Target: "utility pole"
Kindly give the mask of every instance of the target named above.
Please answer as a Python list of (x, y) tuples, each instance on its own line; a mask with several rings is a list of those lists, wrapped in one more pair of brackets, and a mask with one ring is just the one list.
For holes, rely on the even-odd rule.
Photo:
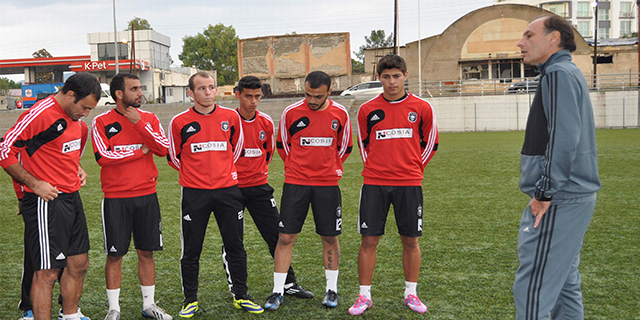
[(115, 0), (113, 0), (113, 12), (114, 32), (114, 36), (115, 56), (115, 74), (119, 74), (119, 62), (118, 58), (119, 54), (118, 41), (118, 37), (116, 25), (116, 13)]
[(132, 23), (131, 28), (131, 44), (130, 48), (131, 48), (130, 65), (130, 73), (134, 74), (135, 76), (137, 73), (136, 68), (135, 39), (135, 35), (134, 30), (135, 32), (135, 27)]
[(637, 8), (637, 13), (636, 18), (638, 22), (637, 36), (638, 42), (637, 46), (638, 52), (638, 85), (640, 88), (640, 0), (636, 0)]
[(418, 86), (419, 96), (422, 97), (422, 66), (421, 62), (422, 58), (421, 50), (421, 46), (420, 19), (421, 21), (420, 12), (420, 0), (418, 0), (418, 53)]
[(637, 43), (638, 49), (638, 84), (637, 86), (639, 90), (638, 91), (638, 100), (637, 121), (637, 128), (640, 128), (640, 0), (636, 0), (637, 8), (637, 13), (636, 18), (638, 22), (638, 27), (637, 31), (638, 37), (638, 45)]
[(399, 21), (398, 4), (398, 0), (394, 0), (394, 49), (393, 53), (398, 55), (398, 27)]
[(597, 54), (598, 32), (598, 2), (594, 1), (592, 4), (595, 13), (594, 42), (593, 66), (593, 86), (595, 90), (597, 87)]

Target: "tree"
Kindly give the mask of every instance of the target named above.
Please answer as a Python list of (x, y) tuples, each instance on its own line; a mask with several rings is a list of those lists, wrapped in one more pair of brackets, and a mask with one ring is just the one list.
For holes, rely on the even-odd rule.
[(352, 65), (352, 73), (364, 73), (365, 71), (363, 62), (353, 59), (351, 59)]
[(0, 96), (4, 96), (8, 95), (8, 90), (11, 89), (18, 89), (22, 88), (20, 83), (16, 83), (12, 80), (5, 77), (0, 77)]
[(393, 46), (394, 43), (393, 34), (392, 32), (387, 38), (384, 30), (372, 30), (370, 36), (365, 36), (365, 45), (360, 46), (359, 51), (354, 53), (358, 61), (364, 62), (364, 50), (368, 48), (384, 48)]
[[(54, 80), (54, 76), (53, 72), (37, 72), (36, 75), (35, 83), (52, 83)], [(32, 55), (35, 58), (49, 58), (53, 56), (44, 48), (34, 52)]]
[(148, 20), (144, 19), (144, 18), (135, 17), (127, 23), (128, 27), (126, 30), (130, 31), (131, 30), (152, 30), (152, 28)]
[(34, 52), (32, 55), (34, 58), (48, 58), (53, 56), (44, 48)]
[(217, 70), (217, 81), (218, 85), (226, 85), (233, 84), (238, 80), (237, 65), (237, 42), (239, 39), (234, 28), (231, 26), (226, 27), (221, 22), (214, 26), (210, 25), (201, 33), (199, 33), (194, 36), (185, 36), (183, 39), (183, 46), (182, 53), (179, 54), (179, 58), (185, 66), (194, 66), (199, 69), (204, 70)]

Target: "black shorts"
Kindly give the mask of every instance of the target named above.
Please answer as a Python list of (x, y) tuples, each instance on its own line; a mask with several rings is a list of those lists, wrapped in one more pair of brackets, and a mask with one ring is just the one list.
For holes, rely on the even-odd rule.
[(417, 237), (422, 236), (423, 220), (423, 202), (422, 187), (418, 186), (389, 186), (363, 185), (361, 190), (360, 199), (358, 225), (357, 229), (360, 234), (368, 236), (382, 236), (385, 232), (385, 226), (389, 210), (391, 204), (393, 204), (397, 227), (399, 235), (410, 237)]
[(282, 191), (279, 231), (286, 234), (296, 234), (301, 232), (309, 209), (309, 205), (311, 205), (316, 226), (316, 233), (322, 236), (337, 236), (341, 234), (342, 226), (342, 217), (341, 194), (339, 186), (313, 186), (297, 185), (285, 183)]
[(29, 248), (30, 258), (33, 263), (34, 271), (64, 268), (67, 264), (66, 257), (87, 253), (90, 248), (86, 219), (79, 192), (72, 193), (60, 193), (56, 199), (47, 202), (33, 193), (25, 193), (22, 203), (22, 215), (25, 225), (24, 233), (25, 246)]
[(163, 249), (162, 240), (162, 228), (161, 217), (157, 194), (155, 193), (149, 195), (129, 198), (103, 198), (102, 209), (103, 237), (105, 254), (112, 256), (122, 256), (126, 254), (129, 248), (132, 234), (134, 239), (135, 248), (144, 251), (159, 251)]

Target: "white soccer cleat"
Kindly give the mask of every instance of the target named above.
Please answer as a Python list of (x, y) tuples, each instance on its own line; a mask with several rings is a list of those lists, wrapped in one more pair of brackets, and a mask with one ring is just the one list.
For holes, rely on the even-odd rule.
[(173, 319), (171, 315), (170, 315), (165, 311), (161, 308), (156, 305), (157, 304), (153, 304), (141, 312), (144, 317), (159, 320), (171, 320)]

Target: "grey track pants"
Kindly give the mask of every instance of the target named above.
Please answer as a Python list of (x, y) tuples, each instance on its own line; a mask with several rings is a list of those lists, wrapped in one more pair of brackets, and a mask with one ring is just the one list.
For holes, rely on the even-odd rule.
[(552, 205), (542, 219), (537, 229), (533, 227), (535, 220), (528, 205), (522, 215), (518, 238), (518, 256), (520, 265), (516, 273), (513, 289), (517, 320), (530, 320), (547, 319), (551, 316), (554, 320), (571, 319), (582, 320), (584, 317), (580, 284), (580, 277), (578, 269), (583, 239), (592, 217), (595, 208), (596, 198), (595, 194), (588, 197), (566, 200), (559, 204)]

